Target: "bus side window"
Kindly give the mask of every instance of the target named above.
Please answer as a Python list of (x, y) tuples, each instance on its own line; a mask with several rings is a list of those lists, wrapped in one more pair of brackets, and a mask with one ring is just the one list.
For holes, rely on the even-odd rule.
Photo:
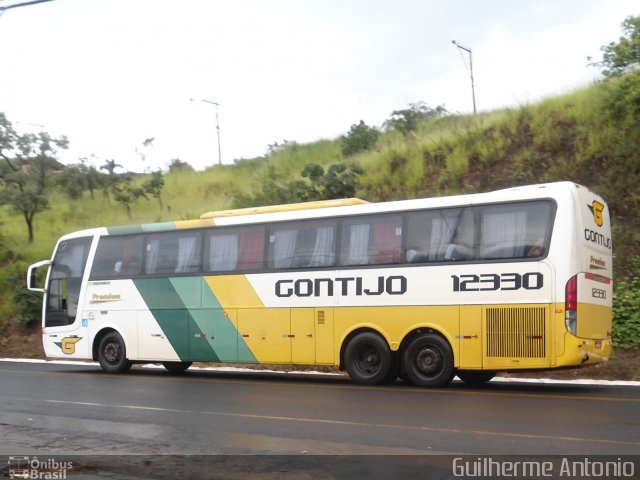
[(141, 235), (129, 235), (127, 236), (106, 236), (100, 238), (98, 246), (93, 263), (91, 273), (91, 278), (102, 278), (106, 279), (125, 278), (130, 278), (138, 276), (141, 271), (142, 262), (143, 240)]
[(493, 259), (526, 258), (540, 257), (546, 253), (545, 240), (548, 236), (549, 220), (551, 212), (551, 207), (548, 201), (537, 201), (533, 202), (523, 202), (505, 205), (493, 205), (482, 207), (480, 218), (480, 237), (479, 248), (480, 258), (489, 260)]
[(197, 231), (177, 231), (168, 233), (155, 233), (149, 234), (146, 247), (145, 268), (145, 274), (150, 275), (166, 275), (175, 273), (179, 274), (190, 273), (197, 273), (200, 269), (200, 250), (201, 234)]
[(254, 270), (260, 270), (263, 266), (263, 261), (265, 229), (261, 227), (233, 227), (213, 230), (206, 233), (204, 270), (208, 272), (224, 272)]
[(345, 220), (342, 229), (340, 264), (345, 266), (352, 265), (379, 265), (400, 263), (402, 256), (402, 222), (400, 215), (373, 215), (355, 220)]
[(239, 241), (239, 256), (237, 266), (237, 270), (257, 270), (263, 268), (264, 262), (264, 250), (265, 234), (264, 227), (258, 227), (245, 230), (241, 233)]
[(269, 267), (276, 269), (323, 267), (333, 266), (335, 262), (335, 241), (336, 221), (323, 221), (321, 222), (306, 222), (292, 225), (288, 224), (273, 227), (270, 232), (269, 245)]
[(437, 209), (410, 214), (408, 219), (407, 248), (406, 260), (410, 263), (427, 263), (449, 261), (455, 259), (462, 259), (462, 253), (464, 246), (457, 244), (457, 239), (463, 237), (460, 232), (461, 226), (466, 224), (462, 220), (463, 216), (468, 209), (451, 208), (447, 209)]
[(471, 259), (473, 256), (473, 252), (466, 247), (462, 245), (454, 244), (450, 244), (447, 248), (444, 257), (445, 260), (450, 261), (461, 261)]
[(540, 238), (534, 245), (527, 249), (527, 257), (537, 257), (541, 256), (545, 253), (544, 240), (545, 239)]
[(369, 263), (370, 224), (358, 222), (360, 223), (345, 222), (343, 226), (342, 231), (341, 265), (364, 265)]
[(400, 220), (390, 222), (374, 224), (373, 241), (373, 263), (378, 264), (391, 264), (400, 262), (401, 248), (401, 239), (402, 229)]

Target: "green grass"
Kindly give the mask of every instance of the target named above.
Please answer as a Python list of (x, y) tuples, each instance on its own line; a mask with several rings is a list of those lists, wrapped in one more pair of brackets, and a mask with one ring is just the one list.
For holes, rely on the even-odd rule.
[[(123, 207), (97, 190), (92, 200), (86, 191), (82, 199), (73, 201), (58, 190), (51, 195), (51, 208), (35, 216), (35, 241), (29, 244), (24, 220), (6, 206), (0, 207), (1, 233), (6, 246), (16, 257), (0, 266), (0, 280), (6, 280), (9, 271), (50, 256), (57, 238), (66, 233), (91, 227), (193, 219), (208, 211), (238, 207), (239, 192), (248, 195), (260, 191), (267, 178), (283, 184), (300, 179), (299, 173), (310, 162), (326, 167), (337, 162), (359, 164), (365, 171), (356, 195), (370, 201), (410, 198), (483, 191), (523, 184), (563, 180), (577, 181), (595, 190), (607, 200), (612, 211), (615, 249), (614, 276), (629, 276), (632, 259), (640, 254), (640, 171), (640, 123), (636, 120), (640, 111), (640, 71), (622, 78), (601, 83), (561, 96), (545, 99), (535, 104), (472, 115), (452, 115), (426, 121), (412, 134), (406, 137), (396, 131), (382, 132), (374, 148), (348, 158), (342, 158), (340, 139), (326, 139), (307, 144), (286, 143), (267, 156), (239, 161), (234, 165), (214, 166), (203, 172), (183, 171), (165, 174), (165, 186), (162, 193), (163, 210), (154, 198), (139, 200), (132, 206), (130, 220)], [(11, 316), (10, 300), (0, 286), (0, 317)], [(145, 177), (134, 180), (141, 183)]]

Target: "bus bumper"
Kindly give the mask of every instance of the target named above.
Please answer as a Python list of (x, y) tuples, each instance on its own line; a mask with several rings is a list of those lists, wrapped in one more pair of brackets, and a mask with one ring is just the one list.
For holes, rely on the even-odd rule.
[(611, 355), (612, 349), (612, 342), (611, 338), (601, 339), (587, 339), (579, 338), (567, 333), (565, 336), (564, 354), (557, 357), (556, 367), (579, 367), (599, 364), (607, 361)]

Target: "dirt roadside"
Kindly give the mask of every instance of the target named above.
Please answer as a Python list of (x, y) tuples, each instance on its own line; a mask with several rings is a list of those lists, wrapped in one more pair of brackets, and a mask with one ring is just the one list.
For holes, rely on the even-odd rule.
[[(571, 379), (621, 380), (634, 381), (640, 381), (640, 351), (633, 349), (615, 349), (613, 354), (608, 363), (579, 369), (538, 372), (511, 373), (505, 376), (531, 378), (544, 378), (564, 380)], [(25, 329), (21, 327), (17, 327), (0, 341), (0, 358), (30, 358), (41, 359), (45, 358), (41, 342), (39, 329)], [(277, 369), (294, 369), (299, 370), (305, 367), (297, 366), (278, 366)], [(313, 366), (313, 370), (338, 371), (330, 367), (321, 367)], [(267, 368), (271, 369), (275, 366), (260, 365), (253, 368)]]

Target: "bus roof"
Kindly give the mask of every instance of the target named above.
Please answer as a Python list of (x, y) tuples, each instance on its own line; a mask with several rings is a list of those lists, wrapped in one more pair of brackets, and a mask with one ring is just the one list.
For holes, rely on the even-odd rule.
[(98, 234), (99, 235), (129, 234), (231, 225), (250, 224), (256, 222), (269, 222), (291, 220), (311, 219), (325, 216), (330, 217), (357, 214), (383, 213), (428, 208), (453, 207), (474, 204), (478, 202), (497, 202), (548, 197), (557, 198), (569, 192), (587, 188), (569, 181), (513, 187), (484, 193), (480, 193), (371, 203), (357, 198), (340, 199), (237, 209), (206, 212), (197, 219), (105, 227), (100, 227), (64, 235), (63, 238)]
[(297, 203), (244, 208), (214, 211), (207, 212), (201, 215), (199, 219), (212, 219), (224, 217), (238, 216), (268, 213), (284, 212), (302, 210), (337, 207), (370, 203), (364, 200), (356, 198), (348, 198), (346, 199), (339, 199), (325, 200)]

